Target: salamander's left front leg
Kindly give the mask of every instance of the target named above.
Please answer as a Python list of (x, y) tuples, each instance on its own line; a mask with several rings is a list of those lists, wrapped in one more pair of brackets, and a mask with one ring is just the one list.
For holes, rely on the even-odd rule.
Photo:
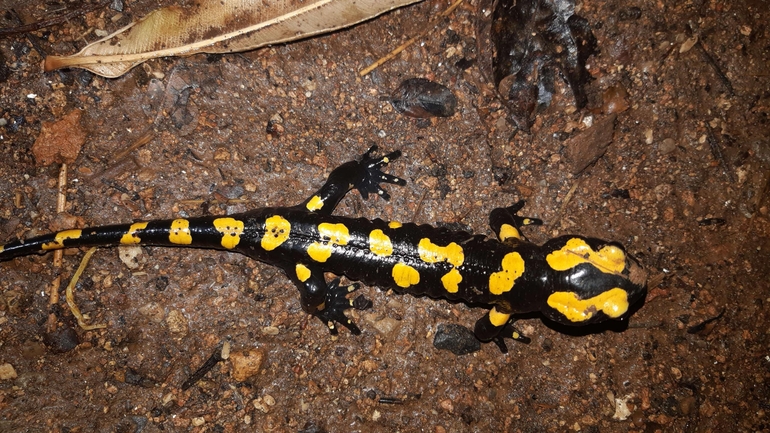
[(511, 315), (499, 312), (494, 306), (487, 314), (478, 320), (475, 326), (474, 331), (475, 337), (484, 342), (493, 341), (500, 349), (505, 354), (508, 350), (505, 341), (508, 338), (527, 344), (532, 340), (522, 334), (513, 325)]
[(350, 330), (352, 334), (359, 335), (361, 332), (355, 323), (344, 314), (345, 310), (353, 308), (360, 310), (369, 309), (373, 303), (362, 295), (359, 296), (354, 299), (348, 299), (347, 295), (359, 289), (361, 284), (355, 283), (345, 286), (340, 286), (340, 279), (336, 278), (328, 284), (326, 301), (323, 309), (318, 311), (317, 316), (320, 320), (326, 324), (332, 335), (336, 335), (337, 331), (336, 324), (338, 323), (344, 326)]
[(331, 172), (326, 182), (314, 195), (298, 206), (302, 209), (326, 215), (330, 214), (345, 194), (351, 189), (357, 189), (365, 200), (370, 193), (378, 195), (388, 201), (390, 196), (379, 184), (387, 183), (405, 186), (406, 181), (398, 177), (382, 172), (382, 168), (401, 155), (401, 151), (395, 151), (380, 157), (372, 157), (373, 153), (377, 151), (377, 146), (372, 146), (358, 161), (350, 161), (338, 167)]

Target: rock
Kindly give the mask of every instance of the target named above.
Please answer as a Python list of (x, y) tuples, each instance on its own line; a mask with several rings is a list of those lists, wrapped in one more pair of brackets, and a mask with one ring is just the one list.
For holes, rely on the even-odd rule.
[(613, 139), (615, 126), (615, 121), (617, 116), (613, 114), (596, 123), (590, 128), (571, 138), (565, 143), (566, 147), (566, 157), (570, 164), (570, 169), (573, 174), (577, 174), (581, 172), (600, 158), (606, 151)]
[(39, 166), (45, 166), (55, 163), (72, 163), (77, 157), (86, 139), (87, 134), (80, 125), (81, 111), (76, 109), (64, 116), (61, 120), (54, 122), (44, 122), (40, 133), (32, 147), (32, 151)]

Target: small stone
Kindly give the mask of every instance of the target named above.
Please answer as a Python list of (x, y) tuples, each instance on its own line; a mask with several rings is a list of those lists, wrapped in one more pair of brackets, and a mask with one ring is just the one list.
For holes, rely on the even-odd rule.
[(597, 122), (590, 128), (571, 138), (565, 142), (567, 159), (570, 163), (570, 169), (573, 174), (578, 174), (595, 162), (604, 154), (613, 140), (615, 127), (616, 114), (613, 114)]
[(229, 359), (233, 367), (231, 375), (237, 382), (243, 382), (259, 373), (264, 357), (264, 352), (257, 349), (252, 349), (244, 351), (231, 353)]
[(185, 336), (188, 332), (189, 327), (187, 319), (181, 311), (175, 309), (171, 310), (166, 318), (166, 323), (168, 327), (170, 332), (175, 335), (176, 338)]
[(224, 147), (220, 147), (215, 150), (214, 155), (214, 159), (218, 161), (226, 161), (230, 160), (231, 156), (231, 153), (225, 148)]
[(440, 402), (439, 404), (442, 410), (449, 412), (452, 412), (454, 408), (453, 405), (452, 401), (449, 399), (445, 399), (441, 401)]
[(676, 148), (676, 143), (674, 139), (670, 138), (665, 138), (667, 139), (662, 140), (659, 146), (658, 147), (659, 152), (663, 155), (666, 155), (672, 153)]
[(134, 270), (139, 268), (140, 266), (138, 258), (142, 253), (142, 248), (137, 245), (124, 245), (118, 247), (118, 251), (120, 260), (130, 269)]
[(78, 335), (74, 329), (68, 325), (50, 333), (44, 334), (44, 341), (51, 351), (55, 353), (66, 353), (76, 348), (79, 343)]
[(39, 166), (45, 166), (55, 163), (71, 163), (75, 161), (86, 139), (86, 133), (81, 127), (80, 122), (82, 111), (75, 109), (60, 120), (55, 122), (43, 122), (41, 131), (32, 147), (32, 151)]
[(687, 416), (694, 412), (696, 407), (697, 402), (694, 396), (688, 396), (684, 398), (679, 402), (679, 408), (683, 415)]
[(455, 113), (457, 105), (457, 99), (450, 89), (443, 85), (424, 78), (412, 78), (403, 81), (395, 91), (391, 94), (391, 104), (397, 111), (405, 115), (418, 118), (441, 117), (450, 117)]
[(0, 380), (8, 380), (17, 378), (17, 374), (13, 366), (9, 363), (0, 364)]
[(480, 342), (470, 330), (462, 326), (455, 324), (442, 324), (438, 326), (433, 343), (434, 347), (440, 350), (447, 350), (459, 356), (475, 352), (480, 350), (481, 346)]
[(626, 111), (630, 106), (628, 100), (628, 93), (624, 87), (618, 84), (607, 89), (602, 96), (603, 98), (603, 110), (605, 114), (612, 114)]

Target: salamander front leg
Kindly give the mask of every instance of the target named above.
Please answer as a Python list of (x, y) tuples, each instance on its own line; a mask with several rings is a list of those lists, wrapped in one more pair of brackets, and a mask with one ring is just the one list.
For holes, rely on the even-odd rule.
[(314, 195), (298, 206), (299, 208), (326, 215), (330, 214), (345, 194), (351, 189), (357, 189), (363, 198), (367, 199), (370, 193), (378, 195), (388, 201), (390, 196), (379, 184), (387, 183), (405, 186), (406, 181), (398, 177), (382, 172), (382, 168), (401, 155), (401, 151), (395, 151), (380, 157), (372, 157), (373, 153), (377, 151), (377, 146), (372, 146), (358, 161), (350, 161), (338, 167), (331, 172), (326, 182)]
[(506, 337), (526, 344), (530, 343), (531, 339), (525, 336), (513, 326), (511, 315), (498, 312), (495, 306), (488, 313), (477, 321), (474, 330), (475, 337), (484, 342), (492, 341), (499, 347), (502, 353), (507, 353), (508, 351), (505, 341)]
[(345, 286), (340, 286), (340, 279), (336, 278), (327, 284), (320, 270), (311, 269), (303, 264), (296, 264), (295, 272), (292, 279), (296, 282), (300, 290), (302, 306), (305, 311), (319, 318), (329, 329), (332, 335), (336, 335), (338, 323), (349, 329), (353, 335), (359, 335), (362, 331), (345, 315), (345, 311), (352, 308), (363, 310), (371, 307), (372, 303), (363, 296), (348, 300), (347, 295), (359, 289), (360, 285), (356, 283)]
[(527, 239), (521, 232), (522, 226), (535, 225), (542, 225), (543, 221), (536, 218), (518, 216), (517, 212), (523, 208), (525, 204), (525, 200), (521, 200), (511, 206), (506, 208), (496, 208), (489, 214), (490, 226), (501, 242), (507, 243), (516, 242), (521, 239)]
[(354, 299), (348, 299), (346, 295), (360, 289), (360, 283), (355, 283), (345, 286), (340, 286), (340, 279), (336, 278), (329, 283), (326, 300), (324, 308), (317, 313), (318, 318), (327, 325), (332, 335), (337, 335), (336, 322), (342, 325), (350, 330), (352, 334), (359, 335), (361, 332), (355, 323), (344, 314), (345, 310), (353, 308), (360, 310), (364, 310), (372, 307), (372, 302), (362, 295), (359, 296)]

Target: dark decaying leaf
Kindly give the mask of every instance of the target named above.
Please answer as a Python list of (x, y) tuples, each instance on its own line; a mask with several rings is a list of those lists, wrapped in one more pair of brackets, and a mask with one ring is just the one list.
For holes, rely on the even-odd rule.
[(550, 105), (555, 89), (555, 79), (560, 76), (571, 89), (577, 108), (586, 106), (587, 100), (584, 88), (591, 78), (585, 67), (587, 58), (596, 52), (597, 43), (586, 20), (574, 14), (574, 0), (499, 0), (493, 6), (491, 25), (479, 27), (480, 31), (490, 30), (489, 39), (494, 49), (492, 53), (492, 77), (499, 92), (507, 103), (511, 113), (511, 119), (520, 129), (529, 130), (538, 111)]
[(455, 112), (457, 104), (457, 99), (450, 89), (440, 84), (424, 78), (410, 78), (402, 82), (396, 90), (392, 93), (390, 101), (394, 108), (399, 112), (408, 116), (419, 118), (436, 117), (451, 117)]

